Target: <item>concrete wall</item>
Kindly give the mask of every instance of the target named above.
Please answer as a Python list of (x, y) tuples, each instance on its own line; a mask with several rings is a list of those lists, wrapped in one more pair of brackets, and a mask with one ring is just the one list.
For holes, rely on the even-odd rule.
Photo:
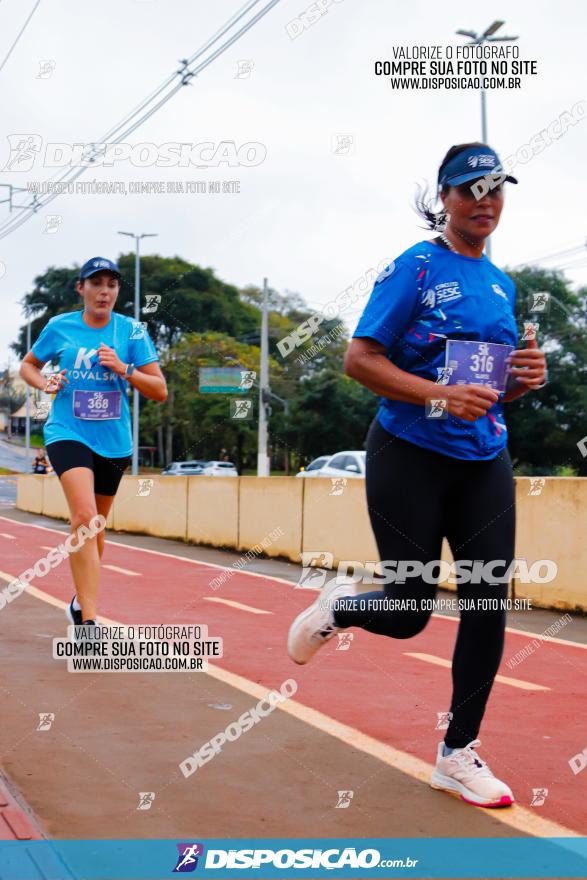
[(289, 477), (250, 477), (240, 477), (239, 530), (238, 550), (247, 550), (259, 545), (264, 547), (264, 553), (269, 556), (282, 556), (299, 563), (302, 546), (302, 529), (303, 479), (293, 479)]
[[(227, 477), (199, 478), (187, 478), (187, 520), (186, 539), (191, 542), (221, 547), (236, 548), (238, 545), (239, 513), (239, 479)], [(175, 480), (177, 477), (169, 477), (168, 480)]]
[(119, 531), (138, 532), (162, 537), (186, 540), (187, 518), (187, 477), (180, 476), (174, 477), (155, 476), (146, 478), (126, 476), (122, 480), (113, 507), (114, 529)]
[(294, 481), (304, 483), (303, 520), (303, 533), (302, 548), (305, 553), (312, 553), (325, 550), (332, 554), (335, 566), (340, 560), (374, 561), (379, 559), (377, 549), (369, 521), (366, 501), (364, 480), (360, 479), (350, 478), (340, 495), (333, 494), (332, 480), (324, 478), (305, 478)]
[[(136, 477), (124, 476), (107, 527), (123, 531), (143, 533), (233, 549), (283, 557), (299, 563), (302, 552), (324, 554), (319, 564), (327, 568), (343, 560), (376, 561), (378, 556), (368, 517), (363, 480), (349, 479), (341, 494), (334, 494), (331, 480), (318, 478), (295, 479), (291, 478)], [(518, 510), (516, 556), (527, 561), (528, 566), (540, 559), (553, 559), (559, 569), (555, 580), (549, 584), (514, 582), (516, 596), (530, 598), (535, 606), (587, 610), (587, 542), (585, 538), (585, 512), (587, 508), (587, 479), (548, 477), (536, 495), (531, 493), (531, 479), (521, 478), (515, 480)], [(17, 478), (17, 508), (67, 520), (67, 507), (59, 481), (55, 476), (24, 475)], [(443, 558), (452, 560), (445, 544)]]
[(42, 513), (43, 507), (43, 498), (44, 480), (35, 475), (31, 474), (17, 477), (17, 499), (16, 506), (21, 509), (38, 514)]

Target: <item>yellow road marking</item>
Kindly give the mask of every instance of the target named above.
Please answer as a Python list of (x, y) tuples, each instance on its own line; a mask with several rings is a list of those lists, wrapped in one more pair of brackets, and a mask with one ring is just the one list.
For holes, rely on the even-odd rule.
[(256, 614), (273, 614), (273, 612), (247, 605), (239, 602), (218, 597), (202, 597), (205, 601), (209, 601), (223, 604), (241, 610)]
[[(552, 690), (548, 687), (522, 680), (498, 674), (497, 673), (495, 680), (501, 683), (509, 685), (520, 689), (534, 691), (547, 691)], [(430, 654), (417, 652), (403, 652), (406, 656), (413, 657), (420, 660), (450, 669), (452, 665), (451, 661)]]
[[(276, 708), (319, 731), (335, 738), (352, 748), (356, 749), (421, 782), (429, 783), (433, 766), (418, 758), (386, 744), (339, 721), (290, 698), (282, 703), (277, 704)], [(488, 817), (526, 834), (538, 837), (558, 837), (577, 838), (583, 835), (556, 822), (544, 818), (524, 807), (515, 804), (504, 811), (493, 810)], [(229, 671), (209, 664), (207, 673), (201, 672), (258, 700), (266, 696), (267, 688)], [(64, 611), (68, 604), (53, 597), (30, 585), (26, 591), (36, 598)], [(121, 622), (101, 616), (98, 621), (108, 626), (121, 626)], [(0, 576), (12, 580), (13, 576), (0, 572)]]

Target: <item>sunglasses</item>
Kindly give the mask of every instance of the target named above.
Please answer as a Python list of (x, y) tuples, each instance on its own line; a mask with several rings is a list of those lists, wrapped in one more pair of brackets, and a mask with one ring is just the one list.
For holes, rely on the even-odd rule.
[[(472, 190), (473, 184), (477, 181), (471, 181), (453, 187), (462, 199), (479, 200), (473, 189)], [(492, 198), (497, 198), (502, 196), (504, 191), (502, 182), (501, 183), (488, 190), (487, 194)]]

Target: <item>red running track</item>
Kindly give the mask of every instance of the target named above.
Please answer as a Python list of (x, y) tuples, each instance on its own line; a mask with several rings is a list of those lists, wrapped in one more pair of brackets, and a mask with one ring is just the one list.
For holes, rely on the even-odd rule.
[[(349, 651), (337, 650), (336, 639), (327, 645), (307, 667), (293, 665), (286, 653), (286, 637), (291, 619), (317, 596), (278, 579), (231, 570), (231, 577), (216, 591), (209, 583), (222, 572), (218, 566), (109, 541), (103, 562), (138, 573), (132, 576), (105, 569), (102, 577), (99, 614), (125, 624), (207, 624), (210, 636), (223, 636), (224, 656), (214, 664), (271, 689), (292, 676), (299, 683), (295, 700), (383, 742), (432, 764), (443, 731), (435, 730), (438, 712), (448, 711), (451, 691), (450, 669), (407, 655), (421, 652), (450, 661), (459, 622), (434, 615), (425, 631), (410, 640), (392, 640), (356, 630)], [(541, 691), (524, 690), (496, 681), (480, 736), (483, 744), (481, 752), (496, 774), (511, 784), (520, 806), (531, 807), (532, 789), (547, 788), (549, 793), (538, 814), (585, 835), (585, 787), (587, 772), (574, 775), (568, 761), (585, 748), (587, 652), (582, 645), (545, 642), (516, 668), (508, 669), (504, 662), (536, 637), (532, 631), (524, 634), (508, 631), (500, 674), (549, 688)], [(0, 518), (1, 571), (16, 576), (47, 553), (46, 547), (60, 544), (64, 533)], [(70, 569), (66, 563), (33, 582), (34, 587), (67, 603), (72, 594)], [(257, 614), (210, 599), (234, 601), (271, 614)], [(519, 627), (524, 615), (518, 613), (515, 624)], [(10, 607), (16, 613), (18, 599)]]

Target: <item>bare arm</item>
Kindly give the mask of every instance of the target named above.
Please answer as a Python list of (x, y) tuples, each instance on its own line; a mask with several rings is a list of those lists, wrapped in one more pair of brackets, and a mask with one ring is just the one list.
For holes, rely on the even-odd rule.
[[(137, 366), (127, 381), (142, 394), (149, 399), (164, 402), (167, 398), (167, 387), (164, 377), (157, 361), (141, 366)], [(123, 377), (127, 366), (118, 356), (113, 348), (101, 343), (98, 350), (98, 354), (101, 366), (105, 367)]]
[[(41, 372), (45, 362), (40, 361), (29, 351), (25, 356), (22, 362), (19, 370), (19, 374), (24, 381), (30, 386), (40, 390), (45, 391), (47, 387), (48, 381), (47, 377)], [(63, 376), (63, 381), (66, 381)]]
[(518, 384), (516, 380), (512, 379), (508, 384), (509, 387), (506, 387), (506, 391), (502, 399), (503, 403), (512, 402), (525, 394), (531, 389), (527, 386)]
[(401, 369), (387, 359), (385, 346), (370, 338), (351, 339), (346, 355), (344, 365), (345, 373), (377, 395), (404, 402), (424, 405), (426, 400), (439, 395), (439, 387), (436, 383), (413, 375)]
[(385, 346), (370, 338), (352, 339), (346, 354), (344, 368), (347, 375), (356, 380), (377, 395), (402, 402), (424, 405), (428, 399), (446, 399), (448, 411), (453, 415), (468, 421), (474, 421), (485, 414), (490, 407), (499, 399), (499, 393), (488, 387), (479, 385), (462, 385), (444, 386), (402, 370), (387, 359)]
[(167, 398), (167, 388), (165, 379), (158, 363), (154, 362), (136, 368), (128, 379), (129, 384), (135, 388), (146, 397), (163, 403)]

